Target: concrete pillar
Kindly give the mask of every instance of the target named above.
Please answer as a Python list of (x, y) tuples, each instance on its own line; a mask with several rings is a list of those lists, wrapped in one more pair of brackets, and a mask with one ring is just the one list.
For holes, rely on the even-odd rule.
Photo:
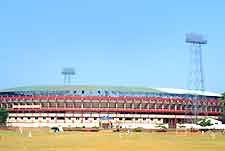
[(200, 105), (199, 108), (200, 113), (202, 110), (203, 112), (203, 108), (204, 109), (202, 105)]
[(66, 113), (64, 111), (64, 123), (66, 123)]
[(208, 105), (205, 106), (205, 110), (207, 113), (208, 109)]
[(58, 102), (56, 100), (56, 108), (58, 108)]
[(90, 107), (93, 108), (93, 102), (91, 100), (90, 105), (91, 103)]

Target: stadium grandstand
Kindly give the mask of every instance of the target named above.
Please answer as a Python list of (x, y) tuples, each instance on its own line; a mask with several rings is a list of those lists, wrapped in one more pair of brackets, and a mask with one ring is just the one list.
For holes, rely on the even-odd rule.
[[(100, 127), (107, 128), (124, 127), (126, 124), (134, 127), (144, 127), (156, 124), (168, 124), (168, 127), (175, 128), (177, 123), (183, 123), (187, 121), (190, 121), (195, 118), (202, 119), (207, 117), (217, 119), (222, 111), (219, 100), (222, 96), (220, 94), (208, 92), (194, 91), (181, 89), (159, 88), (126, 87), (91, 86), (33, 86), (31, 87), (19, 87), (2, 90), (0, 92), (0, 108), (6, 108), (9, 112), (7, 123), (10, 126), (37, 127), (50, 127), (54, 126), (71, 127)], [(193, 112), (194, 104), (197, 105), (198, 116)]]

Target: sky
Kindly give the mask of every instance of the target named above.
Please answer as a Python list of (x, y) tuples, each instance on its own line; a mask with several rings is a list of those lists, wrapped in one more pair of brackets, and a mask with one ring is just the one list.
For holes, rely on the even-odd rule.
[(72, 85), (90, 85), (135, 86), (158, 88), (187, 88), (190, 70), (189, 47), (184, 41), (186, 33), (193, 32), (204, 35), (208, 41), (208, 44), (203, 46), (203, 64), (206, 90), (216, 92), (225, 92), (225, 58), (225, 0), (190, 0), (186, 1), (174, 0), (167, 1), (163, 0), (84, 0), (80, 1), (76, 0), (39, 0), (35, 1), (27, 0), (1, 0), (0, 5), (0, 89), (22, 86), (45, 85), (63, 85), (63, 78), (61, 71), (63, 67), (74, 67), (76, 71), (76, 75), (72, 80)]

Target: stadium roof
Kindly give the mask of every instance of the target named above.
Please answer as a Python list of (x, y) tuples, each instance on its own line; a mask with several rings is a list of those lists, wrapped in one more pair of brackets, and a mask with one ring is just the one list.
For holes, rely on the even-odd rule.
[(158, 90), (162, 92), (170, 93), (179, 94), (190, 94), (199, 95), (208, 96), (212, 96), (221, 97), (222, 95), (218, 93), (216, 93), (204, 91), (190, 90), (182, 89), (166, 88), (155, 88)]
[(75, 90), (104, 90), (113, 91), (130, 92), (160, 92), (160, 90), (153, 89), (153, 88), (135, 87), (131, 87), (113, 86), (96, 86), (82, 85), (79, 85), (75, 86), (30, 86), (18, 87), (6, 89), (0, 91), (1, 92), (5, 92), (22, 91), (52, 91)]
[(77, 85), (75, 86), (28, 86), (18, 87), (1, 90), (0, 91), (1, 92), (6, 92), (25, 91), (57, 91), (76, 90), (98, 90), (111, 91), (130, 92), (149, 92), (160, 93), (179, 94), (191, 94), (195, 95), (212, 96), (221, 97), (222, 95), (218, 93), (209, 92), (205, 91), (204, 92), (200, 91), (190, 90), (181, 89), (167, 88), (155, 88), (137, 87), (131, 87), (113, 86), (99, 86), (81, 85)]

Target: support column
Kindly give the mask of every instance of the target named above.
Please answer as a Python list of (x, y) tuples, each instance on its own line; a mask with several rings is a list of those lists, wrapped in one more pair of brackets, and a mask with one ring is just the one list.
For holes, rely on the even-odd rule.
[(64, 110), (64, 123), (66, 123), (66, 112)]
[[(48, 124), (49, 122), (49, 112), (47, 112), (47, 117), (46, 118)], [(49, 98), (47, 101), (47, 108), (49, 108)], [(33, 104), (33, 103), (32, 102), (32, 104)], [(50, 118), (50, 120), (51, 120), (51, 119)]]
[[(141, 123), (143, 123), (143, 121), (142, 114), (138, 114), (140, 115), (139, 118), (141, 119)], [(140, 102), (139, 110), (140, 109), (141, 111), (142, 107), (142, 102)]]
[(75, 108), (75, 102), (72, 102), (72, 108)]
[[(116, 125), (117, 127), (118, 125), (118, 114), (116, 110)], [(117, 101), (115, 107), (116, 105), (116, 109), (118, 108), (118, 104)]]
[(101, 102), (99, 101), (98, 107), (100, 110), (101, 106)]
[[(33, 117), (34, 119), (33, 112), (32, 110), (31, 115), (31, 123), (34, 123)], [(33, 99), (31, 100), (32, 102), (31, 103), (33, 107), (34, 105)]]
[(109, 102), (107, 102), (107, 108), (110, 108)]
[(91, 100), (90, 104), (91, 102), (90, 107), (93, 108), (93, 102)]
[[(81, 111), (81, 122), (82, 124), (84, 120), (83, 117), (84, 119), (83, 115), (83, 111)], [(84, 104), (82, 99), (81, 104), (81, 109), (85, 108), (84, 107)]]
[(75, 119), (74, 114), (74, 110), (72, 113), (72, 122), (74, 125), (74, 119), (75, 121), (74, 117)]
[[(64, 123), (66, 123), (66, 111), (64, 110)], [(64, 102), (63, 107), (64, 105), (64, 109), (68, 106), (67, 105), (66, 102), (67, 104), (66, 100), (62, 101)]]
[[(56, 120), (55, 118), (55, 123), (58, 123), (57, 118), (58, 116), (56, 111), (56, 118), (55, 116)], [(56, 102), (56, 108), (58, 108), (58, 104), (57, 100), (55, 100)]]
[(84, 108), (84, 104), (82, 100), (81, 105), (82, 110)]

